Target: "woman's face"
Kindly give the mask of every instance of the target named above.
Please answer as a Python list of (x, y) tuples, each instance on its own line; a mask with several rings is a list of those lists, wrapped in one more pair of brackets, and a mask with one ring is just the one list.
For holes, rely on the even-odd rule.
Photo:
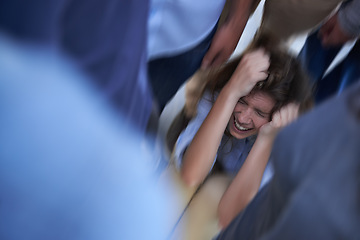
[(228, 124), (228, 130), (232, 136), (238, 139), (242, 139), (258, 133), (260, 127), (270, 121), (270, 114), (276, 102), (267, 94), (263, 92), (255, 92), (241, 98), (236, 105), (233, 112)]

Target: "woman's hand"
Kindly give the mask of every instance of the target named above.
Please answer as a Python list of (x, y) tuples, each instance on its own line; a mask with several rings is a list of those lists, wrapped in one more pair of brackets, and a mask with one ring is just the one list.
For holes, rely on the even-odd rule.
[(259, 132), (259, 136), (265, 136), (274, 139), (279, 131), (284, 127), (291, 123), (292, 122), (296, 119), (297, 119), (299, 110), (299, 105), (294, 103), (291, 103), (281, 108), (278, 112), (274, 113), (272, 120), (268, 123), (263, 125), (260, 129)]
[(236, 69), (229, 82), (231, 86), (231, 88), (239, 94), (238, 98), (248, 95), (255, 85), (258, 82), (267, 78), (268, 74), (268, 69), (270, 64), (270, 60), (269, 55), (265, 53), (264, 49), (258, 49), (258, 50), (245, 54)]

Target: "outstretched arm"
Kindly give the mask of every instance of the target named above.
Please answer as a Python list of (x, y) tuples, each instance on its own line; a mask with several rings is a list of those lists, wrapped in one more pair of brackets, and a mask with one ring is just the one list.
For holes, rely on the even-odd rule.
[(214, 160), (224, 132), (234, 108), (239, 99), (243, 96), (247, 95), (258, 81), (265, 79), (267, 76), (266, 70), (267, 71), (269, 64), (269, 58), (262, 49), (245, 55), (229, 81), (220, 92), (211, 110), (199, 129), (191, 143), (184, 154), (183, 163), (181, 170), (181, 175), (185, 183), (190, 186), (199, 185), (205, 178), (211, 169)]
[(225, 21), (217, 30), (212, 41), (210, 48), (204, 58), (203, 57), (202, 68), (205, 69), (211, 67), (215, 67), (220, 65), (229, 59), (229, 58), (235, 49), (241, 36), (250, 15), (253, 4), (254, 0), (230, 0), (230, 9), (229, 16), (225, 20)]
[(268, 162), (274, 140), (279, 130), (297, 118), (299, 106), (295, 104), (289, 104), (284, 107), (278, 112), (274, 114), (272, 121), (266, 124), (261, 127), (257, 138), (246, 160), (220, 201), (218, 208), (219, 223), (222, 228), (224, 228), (242, 211), (258, 192), (264, 171)]

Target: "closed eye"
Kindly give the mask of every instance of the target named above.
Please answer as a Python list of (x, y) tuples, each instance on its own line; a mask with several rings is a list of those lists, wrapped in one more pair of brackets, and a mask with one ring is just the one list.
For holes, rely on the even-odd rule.
[(247, 103), (248, 102), (244, 101), (241, 97), (238, 102), (239, 103), (245, 105), (247, 105)]
[(258, 116), (260, 116), (262, 118), (267, 118), (269, 114), (264, 113), (258, 110), (256, 112)]

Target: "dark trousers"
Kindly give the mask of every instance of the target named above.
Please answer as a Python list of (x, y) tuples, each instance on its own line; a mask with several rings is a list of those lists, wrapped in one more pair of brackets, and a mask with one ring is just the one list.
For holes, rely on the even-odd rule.
[(153, 94), (157, 102), (159, 107), (159, 111), (161, 112), (169, 100), (175, 95), (177, 91), (183, 83), (197, 71), (201, 65), (202, 60), (209, 48), (213, 37), (216, 31), (217, 26), (216, 24), (214, 28), (211, 32), (203, 41), (193, 48), (183, 53), (174, 56), (158, 58), (150, 61), (148, 67), (149, 79), (153, 90)]

